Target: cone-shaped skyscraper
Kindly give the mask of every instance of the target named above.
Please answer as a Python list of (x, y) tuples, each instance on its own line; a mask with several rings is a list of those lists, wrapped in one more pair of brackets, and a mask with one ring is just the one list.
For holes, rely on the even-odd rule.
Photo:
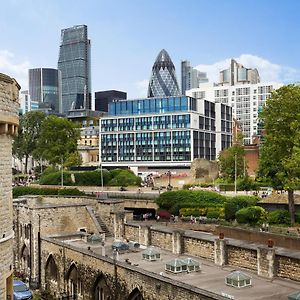
[(157, 97), (176, 96), (180, 95), (179, 86), (176, 78), (175, 67), (169, 55), (165, 49), (162, 49), (158, 55), (152, 68), (152, 72), (151, 77), (149, 83), (148, 93), (148, 97)]

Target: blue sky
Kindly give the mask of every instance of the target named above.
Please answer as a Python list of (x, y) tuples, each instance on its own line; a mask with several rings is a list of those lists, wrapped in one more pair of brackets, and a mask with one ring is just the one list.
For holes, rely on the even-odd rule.
[(57, 67), (58, 54), (61, 29), (79, 24), (87, 24), (92, 45), (92, 90), (120, 89), (128, 92), (130, 98), (145, 96), (152, 65), (159, 51), (164, 48), (168, 51), (176, 67), (178, 80), (180, 78), (180, 60), (189, 59), (193, 65), (207, 72), (212, 81), (217, 80), (218, 71), (226, 65), (231, 57), (236, 58), (247, 67), (258, 67), (263, 81), (281, 81), (285, 83), (300, 81), (300, 0), (254, 0), (250, 1), (224, 0), (121, 0), (117, 1), (87, 0), (5, 0), (1, 5), (0, 32), (0, 72), (6, 73), (16, 78), (25, 89), (27, 84), (27, 70), (31, 67)]

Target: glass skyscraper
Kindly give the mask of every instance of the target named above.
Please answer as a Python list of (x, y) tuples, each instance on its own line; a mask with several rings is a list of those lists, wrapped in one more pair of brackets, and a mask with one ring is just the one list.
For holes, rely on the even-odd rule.
[(148, 93), (148, 97), (160, 97), (179, 96), (180, 94), (179, 86), (176, 78), (175, 67), (169, 55), (165, 49), (162, 49), (158, 55), (152, 68), (152, 72), (151, 77), (149, 83)]
[(38, 103), (39, 108), (51, 110), (58, 113), (60, 109), (61, 101), (61, 77), (60, 73), (57, 69), (45, 68), (37, 68), (33, 69), (29, 69), (29, 93), (31, 101)]
[(58, 64), (58, 68), (61, 72), (62, 78), (62, 113), (66, 113), (72, 109), (82, 108), (91, 109), (91, 82), (90, 51), (91, 44), (88, 38), (88, 31), (86, 25), (78, 25), (70, 28), (64, 29), (61, 32), (61, 40)]

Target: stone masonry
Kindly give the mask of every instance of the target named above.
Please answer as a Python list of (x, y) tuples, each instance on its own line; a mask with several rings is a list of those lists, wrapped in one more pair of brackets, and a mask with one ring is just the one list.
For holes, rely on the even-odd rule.
[(12, 161), (12, 138), (17, 132), (19, 122), (18, 117), (18, 109), (19, 105), (18, 100), (18, 96), (20, 87), (16, 81), (8, 76), (0, 73), (0, 205), (1, 209), (0, 214), (0, 299), (13, 299), (12, 283), (13, 263), (13, 240), (14, 236), (13, 229), (12, 187), (12, 173), (11, 169)]

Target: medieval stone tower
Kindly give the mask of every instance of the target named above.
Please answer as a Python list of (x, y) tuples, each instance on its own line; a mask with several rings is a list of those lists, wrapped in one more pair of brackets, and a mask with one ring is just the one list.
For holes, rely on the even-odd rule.
[(12, 138), (17, 132), (19, 122), (18, 115), (19, 102), (18, 101), (20, 87), (16, 81), (8, 76), (0, 73), (0, 299), (13, 299), (12, 283), (13, 281), (12, 275), (13, 271), (13, 242), (14, 234), (13, 230), (12, 197)]

